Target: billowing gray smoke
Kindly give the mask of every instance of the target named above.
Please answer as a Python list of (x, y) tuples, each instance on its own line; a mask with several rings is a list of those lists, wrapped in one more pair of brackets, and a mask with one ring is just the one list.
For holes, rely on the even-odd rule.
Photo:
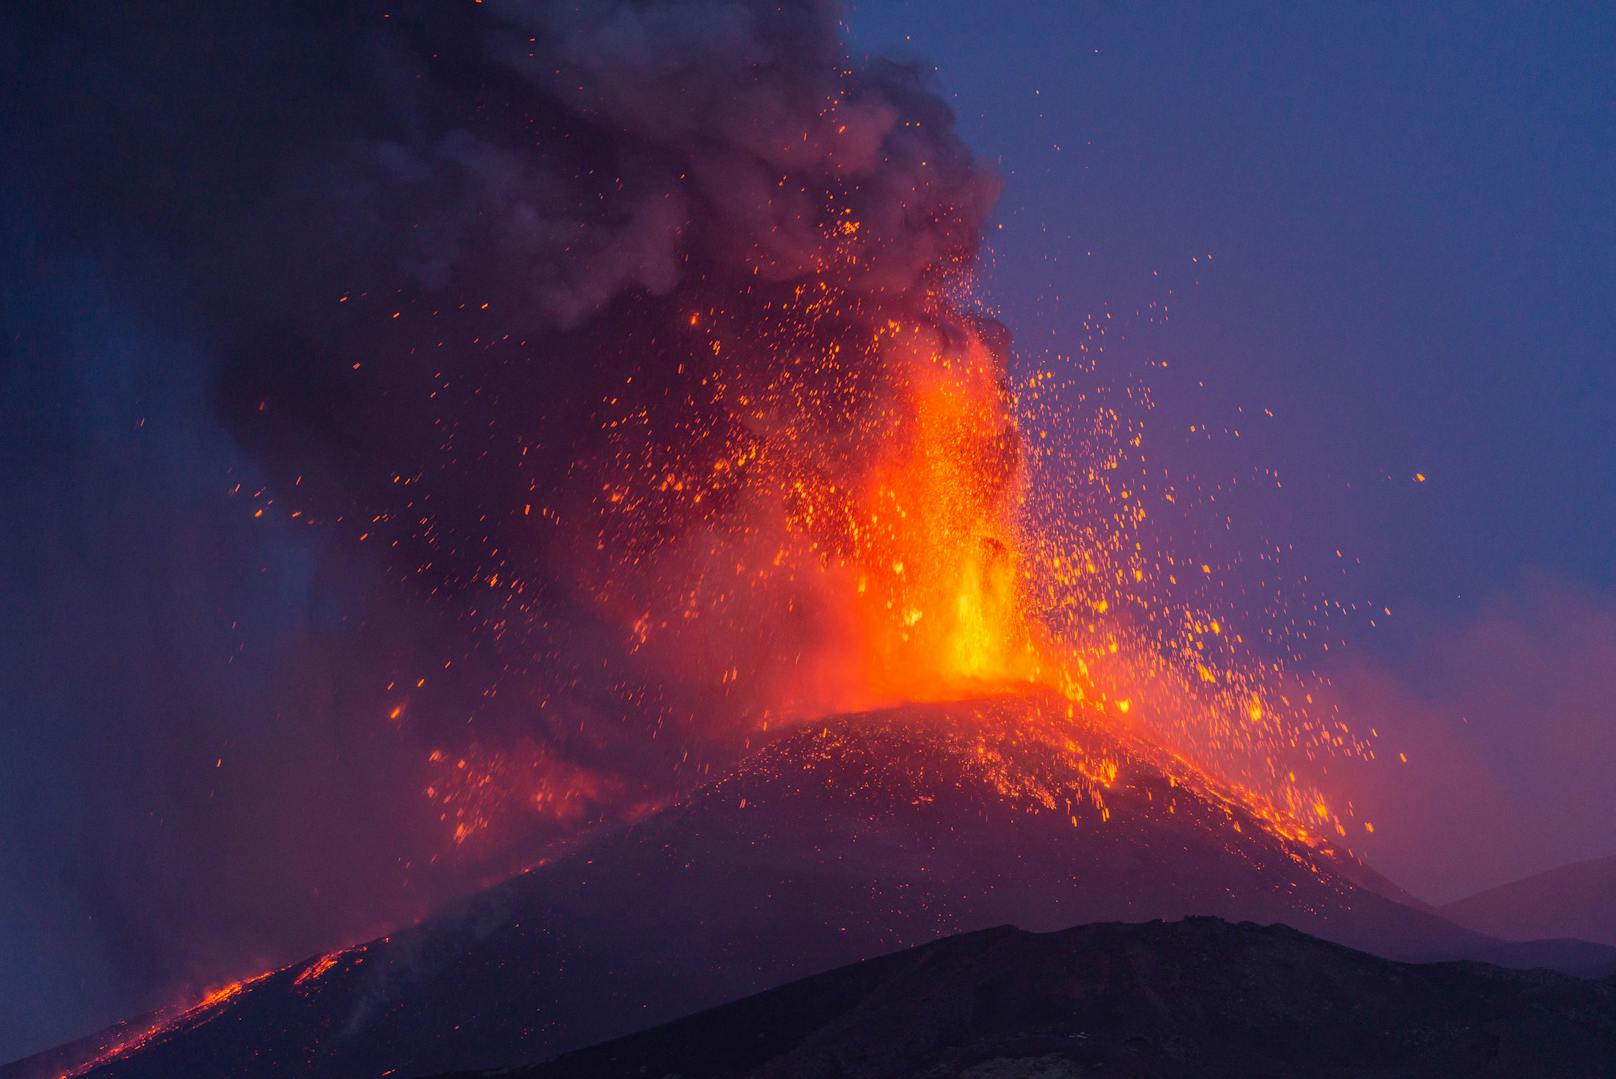
[[(596, 506), (605, 482), (697, 431), (714, 459), (756, 433), (681, 382), (716, 353), (672, 328), (711, 320), (758, 340), (786, 340), (806, 323), (779, 316), (809, 282), (840, 300), (810, 328), (848, 351), (895, 316), (958, 332), (934, 310), (953, 273), (969, 265), (995, 185), (952, 132), (949, 112), (912, 67), (849, 58), (829, 2), (550, 2), (243, 9), (233, 5), (16, 7), (0, 17), (9, 148), (1, 223), (13, 266), (4, 287), (3, 546), (15, 641), (4, 650), (6, 878), (5, 999), (31, 1002), (0, 1026), (0, 1057), (49, 1041), (192, 984), (376, 929), (497, 869), (544, 837), (670, 794), (735, 750), (761, 701), (689, 679), (674, 650), (639, 649), (631, 620), (600, 598), (622, 559), (593, 563), (598, 548), (676, 563), (688, 507), (649, 497), (632, 530), (613, 533)], [(476, 793), (452, 785), (463, 754), (471, 771), (515, 770), (542, 805), (498, 828)], [(842, 411), (803, 419), (833, 449), (849, 398), (880, 401), (887, 374), (853, 367), (805, 393)], [(723, 377), (766, 383), (782, 360), (779, 348), (730, 349)], [(440, 857), (456, 823), (488, 828), (484, 845)], [(747, 635), (763, 651), (801, 647), (798, 625)], [(448, 784), (423, 796), (427, 750), (442, 749)], [(628, 441), (609, 417), (631, 404), (641, 429)]]

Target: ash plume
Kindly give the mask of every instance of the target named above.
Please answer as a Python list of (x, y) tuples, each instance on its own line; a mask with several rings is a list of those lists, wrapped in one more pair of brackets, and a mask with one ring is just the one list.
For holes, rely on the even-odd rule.
[[(962, 631), (933, 581), (1000, 571), (1019, 460), (1002, 384), (1004, 335), (958, 303), (997, 184), (954, 133), (949, 111), (915, 67), (849, 56), (831, 3), (625, 3), (297, 6), (267, 16), (201, 4), (159, 14), (120, 6), (8, 12), (6, 70), (16, 174), (6, 183), (5, 230), (31, 273), (6, 293), (9, 505), (58, 542), (7, 541), (20, 607), (63, 628), (17, 652), (6, 682), (22, 716), (21, 749), (84, 799), (40, 795), (86, 844), (79, 872), (63, 875), (46, 839), (17, 841), (16, 863), (85, 917), (65, 927), (119, 953), (95, 959), (148, 993), (360, 929), (466, 885), (468, 875), (546, 837), (668, 797), (773, 721), (901, 691), (891, 679)], [(82, 710), (125, 706), (131, 731), (152, 732), (109, 761), (85, 757)], [(93, 867), (121, 865), (137, 880), (179, 863), (196, 916), (159, 908)], [(140, 594), (98, 593), (97, 576), (123, 556), (152, 569)], [(62, 653), (106, 681), (102, 697), (75, 685)], [(433, 869), (445, 835), (486, 843)], [(152, 677), (186, 682), (192, 700), (151, 693)], [(128, 441), (92, 442), (108, 414), (129, 431)], [(61, 550), (89, 552), (64, 578), (49, 570)], [(106, 827), (120, 803), (133, 810), (122, 836)], [(65, 447), (43, 462), (32, 456), (42, 437)], [(114, 485), (126, 493), (109, 504), (84, 495)], [(178, 531), (188, 555), (163, 561)]]

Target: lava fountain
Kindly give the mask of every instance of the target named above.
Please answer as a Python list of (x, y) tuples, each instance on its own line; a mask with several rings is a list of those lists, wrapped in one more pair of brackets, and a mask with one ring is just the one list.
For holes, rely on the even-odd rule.
[[(1286, 837), (1345, 835), (1349, 816), (1308, 785), (1305, 763), (1332, 754), (1372, 751), (1318, 700), (1308, 675), (1260, 651), (1244, 613), (1208, 601), (1218, 570), (1152, 526), (1184, 494), (1143, 464), (1142, 419), (1096, 393), (1092, 365), (1012, 355), (1008, 335), (974, 299), (973, 278), (999, 181), (968, 149), (925, 70), (850, 53), (828, 0), (671, 4), (624, 0), (589, 4), (390, 5), (384, 19), (361, 7), (264, 32), (260, 15), (216, 7), (185, 23), (97, 16), (95, 61), (118, 79), (129, 131), (57, 145), (54, 123), (38, 137), (86, 182), (53, 192), (85, 234), (105, 235), (107, 272), (127, 277), (132, 299), (189, 321), (221, 417), (243, 453), (235, 494), (242, 513), (305, 544), (318, 581), (334, 581), (348, 665), (322, 674), (350, 689), (330, 722), (395, 733), (421, 769), (365, 787), (398, 791), (405, 874), (442, 870), (460, 891), (529, 862), (544, 843), (676, 802), (787, 726), (889, 705), (1003, 695), (1059, 699), (1061, 720), (1146, 738)], [(422, 840), (413, 832), (423, 790), (441, 827)], [(129, 157), (112, 169), (78, 144), (118, 144)], [(170, 188), (178, 175), (209, 178), (182, 200)], [(85, 93), (64, 76), (49, 94)]]
[[(220, 384), (244, 440), (275, 479), (250, 495), (254, 509), (325, 526), (406, 586), (424, 645), (389, 669), (379, 712), (426, 746), (427, 790), (462, 845), (525, 805), (551, 834), (668, 801), (784, 723), (873, 707), (1042, 685), (1113, 722), (1147, 730), (1296, 832), (1345, 828), (1338, 812), (1294, 777), (1299, 759), (1364, 748), (1331, 714), (1316, 715), (1308, 678), (1253, 652), (1230, 615), (1201, 601), (1212, 566), (1173, 552), (1148, 531), (1161, 498), (1143, 467), (1139, 421), (1092, 397), (1086, 368), (1013, 370), (1007, 333), (976, 304), (971, 286), (998, 179), (972, 156), (922, 70), (850, 56), (827, 3), (726, 7), (722, 34), (698, 17), (636, 4), (405, 16), (385, 55), (414, 65), (430, 49), (408, 124), (376, 125), (343, 111), (345, 155), (303, 160), (298, 192), (314, 191), (323, 254), (301, 278), (294, 337), (282, 317), (236, 311), (219, 336), (232, 361)], [(354, 94), (387, 97), (387, 77), (352, 60)]]

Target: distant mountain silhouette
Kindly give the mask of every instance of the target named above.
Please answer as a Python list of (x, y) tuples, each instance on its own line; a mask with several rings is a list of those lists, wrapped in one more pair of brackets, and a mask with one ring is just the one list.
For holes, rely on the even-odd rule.
[(1196, 918), (1174, 923), (1098, 924), (1043, 935), (1005, 927), (961, 935), (836, 970), (540, 1065), (497, 1073), (504, 1079), (752, 1079), (945, 1079), (1075, 1079), (1079, 1077), (1442, 1076), (1610, 1076), (1616, 1067), (1616, 980), (1590, 981), (1543, 971), (1517, 972), (1475, 963), (1404, 965), (1324, 942), (1285, 927)]
[(1462, 925), (1507, 940), (1554, 938), (1575, 938), (1616, 946), (1616, 855), (1569, 864), (1487, 890), (1439, 908), (1446, 917)]
[(133, 1023), (6, 1068), (3, 1079), (62, 1074), (100, 1057), (90, 1074), (109, 1079), (168, 1079), (175, 1076), (404, 1076), (541, 1060), (854, 961), (954, 934), (1007, 923), (1044, 931), (1093, 922), (1207, 915), (1289, 924), (1328, 939), (1403, 959), (1488, 958), (1588, 972), (1616, 970), (1616, 950), (1578, 943), (1505, 945), (1379, 893), (1392, 887), (1343, 853), (1286, 839), (1169, 759), (1105, 727), (1069, 719), (1063, 702), (1042, 696), (913, 706), (836, 719), (788, 731), (688, 798), (627, 828), (605, 834), (417, 926), (340, 954), (295, 964), (164, 1023)]

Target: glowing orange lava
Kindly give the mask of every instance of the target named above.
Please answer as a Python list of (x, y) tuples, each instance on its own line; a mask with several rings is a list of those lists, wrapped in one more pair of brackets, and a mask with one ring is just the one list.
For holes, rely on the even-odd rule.
[(101, 1047), (95, 1056), (69, 1071), (62, 1073), (57, 1079), (74, 1079), (116, 1060), (130, 1056), (155, 1043), (194, 1029), (218, 1017), (226, 1005), (275, 972), (270, 971), (248, 979), (229, 983), (207, 993), (194, 1004), (135, 1033)]
[[(793, 722), (909, 701), (957, 699), (1030, 686), (1058, 691), (1075, 707), (1152, 740), (1282, 834), (1302, 841), (1347, 830), (1343, 815), (1296, 775), (1299, 761), (1371, 750), (1315, 700), (1309, 672), (1261, 657), (1236, 627), (1240, 610), (1214, 602), (1220, 577), (1207, 560), (1175, 554), (1149, 532), (1154, 506), (1172, 507), (1186, 492), (1152, 478), (1144, 463), (1142, 422), (1088, 396), (1091, 368), (1044, 369), (1013, 383), (1002, 332), (969, 311), (968, 273), (954, 270), (947, 289), (885, 301), (819, 284), (762, 291), (677, 315), (659, 363), (677, 369), (677, 391), (633, 374), (601, 402), (599, 421), (611, 453), (578, 464), (586, 501), (540, 503), (535, 529), (570, 537), (578, 588), (639, 656), (713, 702), (704, 736), (748, 745), (752, 734)], [(437, 777), (428, 789), (460, 843), (487, 827), (501, 807), (524, 801), (555, 820), (580, 822), (621, 796), (623, 785), (533, 745), (433, 753)], [(642, 706), (645, 691), (626, 686), (618, 693), (626, 711)], [(499, 573), (489, 573), (490, 588), (520, 587)]]

